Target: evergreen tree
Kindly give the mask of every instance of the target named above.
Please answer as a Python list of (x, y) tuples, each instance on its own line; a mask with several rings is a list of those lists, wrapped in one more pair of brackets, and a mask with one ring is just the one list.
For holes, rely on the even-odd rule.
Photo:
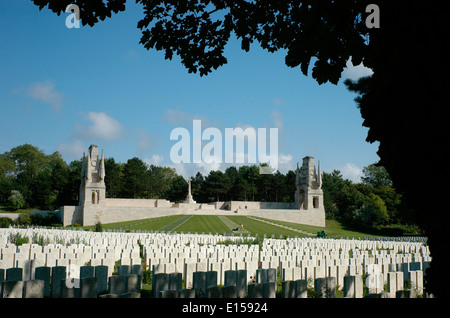
[(147, 172), (147, 165), (140, 159), (136, 157), (128, 160), (126, 164), (124, 164), (123, 169), (122, 185), (121, 196), (124, 198), (144, 198), (148, 197), (149, 189), (149, 180)]
[(166, 191), (164, 195), (165, 198), (170, 201), (173, 202), (177, 203), (182, 202), (186, 199), (188, 192), (188, 182), (181, 176), (175, 176), (171, 181), (170, 186)]
[(115, 162), (114, 158), (105, 158), (105, 175), (106, 197), (109, 198), (115, 198), (119, 197), (122, 187), (123, 189), (122, 180), (123, 180), (122, 175), (123, 164), (117, 163)]

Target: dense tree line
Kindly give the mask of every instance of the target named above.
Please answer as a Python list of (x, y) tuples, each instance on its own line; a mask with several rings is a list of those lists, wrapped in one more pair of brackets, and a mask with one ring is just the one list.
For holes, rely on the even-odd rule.
[[(35, 208), (53, 211), (63, 205), (74, 205), (78, 204), (81, 169), (82, 164), (81, 159), (67, 164), (58, 152), (48, 155), (35, 146), (24, 144), (0, 155), (0, 205), (9, 210), (16, 210), (22, 208)], [(356, 183), (344, 178), (337, 169), (329, 173), (323, 172), (324, 204), (328, 219), (340, 218), (356, 224), (373, 227), (408, 222), (407, 215), (402, 208), (402, 197), (394, 189), (389, 175), (383, 167), (370, 165), (364, 168), (362, 182)], [(230, 166), (224, 171), (212, 171), (204, 177), (199, 171), (192, 179), (192, 195), (197, 202), (202, 203), (217, 201), (249, 201), (294, 202), (296, 172), (291, 170), (284, 174), (277, 171), (273, 174), (260, 174), (258, 166)], [(105, 158), (106, 179), (106, 196), (110, 198), (161, 198), (180, 203), (186, 198), (189, 183), (172, 168), (149, 165), (140, 159), (135, 157), (124, 163), (118, 163), (112, 158)]]
[(389, 175), (384, 167), (373, 164), (363, 169), (363, 176), (360, 183), (352, 183), (350, 180), (344, 179), (337, 169), (330, 173), (323, 172), (323, 179), (324, 204), (328, 219), (341, 218), (356, 226), (380, 228), (392, 224), (411, 224), (410, 216), (404, 203), (404, 199), (401, 194), (397, 193), (392, 186), (392, 182)]
[[(26, 144), (14, 148), (0, 155), (0, 204), (14, 210), (22, 208), (56, 209), (63, 205), (73, 205), (78, 203), (81, 170), (82, 164), (81, 160), (75, 160), (67, 164), (58, 152), (48, 155), (33, 145)], [(192, 177), (192, 193), (197, 202), (204, 203), (214, 201), (238, 200), (259, 201), (271, 201), (288, 202), (293, 201), (295, 188), (295, 172), (290, 171), (285, 175), (278, 172), (272, 175), (259, 175), (259, 167), (253, 166), (243, 166), (238, 168), (230, 167), (224, 171), (211, 171), (206, 177), (199, 173)], [(135, 157), (124, 163), (118, 163), (112, 158), (105, 158), (106, 182), (106, 196), (110, 198), (163, 198), (175, 202), (183, 201), (186, 197), (189, 183), (172, 168), (149, 165), (140, 159)]]

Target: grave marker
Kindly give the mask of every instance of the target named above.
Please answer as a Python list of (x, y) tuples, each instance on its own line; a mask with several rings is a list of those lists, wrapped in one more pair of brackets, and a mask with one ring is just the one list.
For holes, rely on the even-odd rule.
[(80, 279), (80, 297), (83, 298), (97, 298), (98, 285), (97, 284), (97, 278), (95, 277), (84, 277)]
[(108, 290), (108, 267), (103, 265), (99, 265), (94, 267), (94, 276), (97, 280), (97, 293), (102, 293)]
[(122, 294), (126, 292), (126, 276), (114, 275), (109, 277), (109, 293), (112, 294), (118, 294), (118, 295)]
[(23, 269), (21, 268), (9, 268), (7, 269), (6, 270), (6, 281), (22, 281), (23, 279)]
[(248, 285), (248, 298), (262, 298), (263, 296), (263, 285), (260, 283), (253, 283)]
[(263, 284), (262, 282), (263, 294), (263, 298), (276, 298), (276, 283), (274, 282), (264, 282)]
[(2, 287), (2, 298), (22, 298), (23, 294), (23, 281), (5, 281), (1, 283)]
[(307, 298), (307, 281), (305, 280), (296, 280), (295, 283), (294, 288), (295, 292), (294, 297), (297, 298)]
[(64, 266), (53, 266), (51, 270), (51, 297), (54, 298), (60, 298), (62, 294), (62, 287), (65, 282), (66, 276), (66, 267)]

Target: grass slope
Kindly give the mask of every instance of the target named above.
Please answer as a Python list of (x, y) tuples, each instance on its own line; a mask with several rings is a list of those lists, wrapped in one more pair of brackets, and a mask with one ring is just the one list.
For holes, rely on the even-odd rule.
[[(130, 221), (113, 223), (104, 224), (102, 225), (103, 229), (135, 230), (150, 231), (157, 231), (166, 226), (172, 223), (177, 221), (186, 216), (182, 215), (173, 215), (169, 216), (154, 218), (139, 220)], [(94, 226), (84, 226), (83, 228), (88, 230), (96, 228)]]
[(238, 224), (242, 224), (245, 230), (249, 231), (251, 236), (258, 234), (260, 236), (265, 236), (270, 237), (273, 235), (277, 238), (281, 236), (285, 237), (290, 236), (288, 237), (302, 236), (297, 232), (296, 232), (285, 229), (272, 225), (250, 218), (246, 216), (228, 216), (229, 219)]
[[(245, 237), (248, 233), (252, 236), (256, 235), (270, 237), (274, 235), (275, 238), (284, 237), (312, 237), (293, 230), (286, 229), (276, 225), (283, 225), (295, 229), (315, 234), (324, 228), (319, 227), (281, 221), (269, 220), (272, 224), (264, 223), (262, 218), (232, 215), (225, 217), (230, 222), (224, 222), (223, 216), (205, 215), (173, 215), (163, 217), (117, 223), (103, 224), (103, 229), (117, 229), (129, 231), (133, 230), (150, 231), (162, 231), (167, 232), (171, 231), (187, 233), (207, 233), (217, 234), (232, 233), (232, 227), (234, 228), (242, 224), (246, 232)], [(353, 229), (347, 225), (336, 220), (327, 220), (325, 229), (328, 233), (330, 237), (346, 237), (353, 238), (372, 236), (371, 234), (361, 232)], [(94, 226), (82, 227), (91, 230)]]
[(229, 228), (216, 216), (209, 216), (195, 215), (175, 230), (178, 232), (182, 232), (187, 233), (187, 232), (196, 233), (194, 232), (201, 233), (210, 233), (214, 234), (217, 233), (222, 234), (231, 232)]

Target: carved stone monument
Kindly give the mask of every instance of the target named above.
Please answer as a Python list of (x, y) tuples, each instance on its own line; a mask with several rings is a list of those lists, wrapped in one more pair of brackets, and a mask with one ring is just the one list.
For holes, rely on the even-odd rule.
[(184, 202), (185, 203), (192, 204), (196, 204), (196, 202), (193, 198), (191, 192), (191, 180), (193, 179), (189, 178), (188, 181), (188, 194)]
[(98, 146), (94, 145), (90, 145), (87, 156), (83, 154), (83, 160), (81, 177), (82, 177), (80, 189), (80, 199), (79, 206), (94, 205), (105, 205), (105, 193), (106, 189), (104, 180), (105, 178), (104, 156), (99, 157)]
[(322, 180), (319, 164), (317, 172), (316, 170), (313, 157), (305, 157), (301, 168), (297, 167), (295, 202), (237, 201), (198, 203), (193, 199), (191, 185), (192, 178), (188, 178), (188, 194), (183, 203), (175, 203), (162, 199), (106, 198), (105, 175), (105, 163), (103, 152), (99, 154), (98, 146), (90, 145), (88, 153), (83, 156), (82, 165), (80, 193), (78, 206), (61, 206), (60, 211), (60, 217), (64, 226), (72, 224), (93, 225), (98, 222), (105, 223), (111, 223), (160, 217), (169, 215), (184, 214), (221, 215), (228, 215), (233, 212), (242, 215), (255, 216), (264, 218), (325, 227), (325, 214), (323, 202)]
[(296, 176), (296, 186), (295, 199), (297, 206), (301, 210), (315, 210), (324, 213), (323, 192), (321, 188), (322, 184), (322, 178), (320, 168), (320, 163), (319, 163), (317, 173), (315, 168), (314, 157), (307, 156), (303, 158), (302, 168), (297, 167)]

